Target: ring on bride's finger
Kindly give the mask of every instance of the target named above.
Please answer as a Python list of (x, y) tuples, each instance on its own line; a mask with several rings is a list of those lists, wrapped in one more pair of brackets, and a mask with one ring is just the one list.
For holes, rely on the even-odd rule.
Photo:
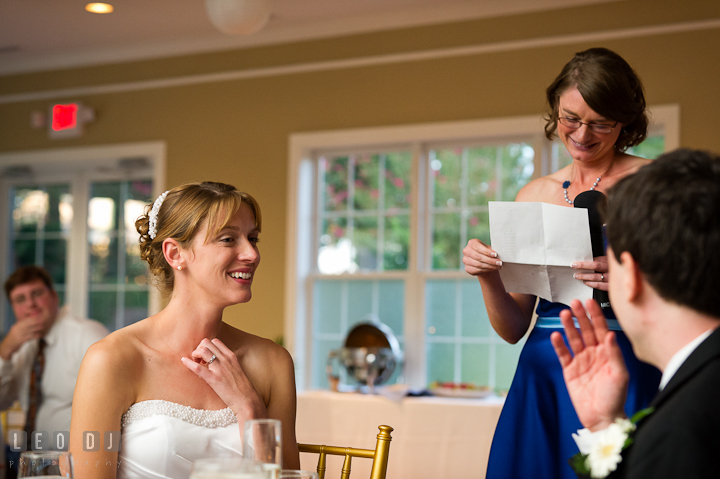
[(213, 354), (211, 358), (208, 362), (208, 366), (214, 362), (217, 358), (215, 354)]
[(604, 274), (601, 273), (601, 282), (604, 282)]

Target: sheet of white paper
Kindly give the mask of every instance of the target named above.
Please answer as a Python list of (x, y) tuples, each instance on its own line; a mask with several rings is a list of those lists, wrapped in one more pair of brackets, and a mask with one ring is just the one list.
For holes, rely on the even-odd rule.
[(585, 300), (592, 297), (592, 289), (572, 277), (574, 273), (586, 271), (573, 269), (569, 266), (574, 262), (592, 260), (592, 256), (587, 209), (569, 208), (544, 203), (502, 202), (489, 202), (489, 216), (491, 244), (503, 262), (500, 274), (507, 291), (537, 295), (549, 301), (568, 304), (573, 299)]

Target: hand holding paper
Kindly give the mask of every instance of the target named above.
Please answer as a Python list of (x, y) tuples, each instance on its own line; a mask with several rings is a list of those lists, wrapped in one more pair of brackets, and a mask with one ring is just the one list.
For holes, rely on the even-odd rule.
[(593, 261), (587, 210), (570, 208), (537, 202), (489, 202), (489, 214), (491, 245), (503, 263), (500, 272), (506, 291), (536, 295), (549, 301), (569, 304), (572, 299), (592, 299), (593, 289), (573, 277), (576, 272), (590, 272), (586, 270), (573, 270), (570, 265), (574, 262)]

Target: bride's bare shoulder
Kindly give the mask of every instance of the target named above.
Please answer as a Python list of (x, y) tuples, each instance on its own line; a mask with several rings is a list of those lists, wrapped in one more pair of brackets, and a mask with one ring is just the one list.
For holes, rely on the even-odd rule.
[(115, 331), (111, 333), (101, 340), (92, 345), (88, 350), (83, 361), (83, 365), (102, 372), (117, 374), (130, 369), (142, 361), (143, 342), (142, 337), (144, 326), (141, 322), (137, 323)]
[(285, 364), (292, 364), (292, 359), (289, 353), (283, 346), (272, 340), (255, 335), (238, 329), (224, 323), (223, 330), (221, 338), (228, 348), (235, 352), (240, 361), (252, 366), (265, 368), (269, 364), (271, 368)]
[(289, 387), (294, 388), (294, 363), (291, 355), (283, 346), (272, 340), (255, 335), (225, 324), (221, 339), (229, 349), (235, 352), (241, 366), (256, 389), (263, 399), (266, 405), (270, 404), (271, 396), (280, 397), (277, 392)]

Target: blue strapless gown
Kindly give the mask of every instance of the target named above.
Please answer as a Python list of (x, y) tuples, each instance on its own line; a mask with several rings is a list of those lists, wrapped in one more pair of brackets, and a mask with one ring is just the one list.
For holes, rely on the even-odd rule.
[[(490, 453), (486, 479), (577, 479), (568, 462), (569, 458), (579, 452), (571, 434), (582, 428), (569, 397), (564, 381), (560, 364), (550, 341), (550, 336), (556, 329), (535, 327), (531, 332), (521, 353), (518, 365), (495, 432)], [(647, 406), (657, 393), (661, 375), (657, 369), (638, 360), (634, 355), (629, 341), (622, 331), (616, 331), (617, 339), (622, 351), (630, 376), (628, 395), (625, 410), (628, 416)], [(540, 299), (537, 310), (539, 317), (558, 317), (561, 310), (569, 307), (560, 303), (553, 303)], [(615, 319), (613, 314), (609, 314), (609, 319)]]

